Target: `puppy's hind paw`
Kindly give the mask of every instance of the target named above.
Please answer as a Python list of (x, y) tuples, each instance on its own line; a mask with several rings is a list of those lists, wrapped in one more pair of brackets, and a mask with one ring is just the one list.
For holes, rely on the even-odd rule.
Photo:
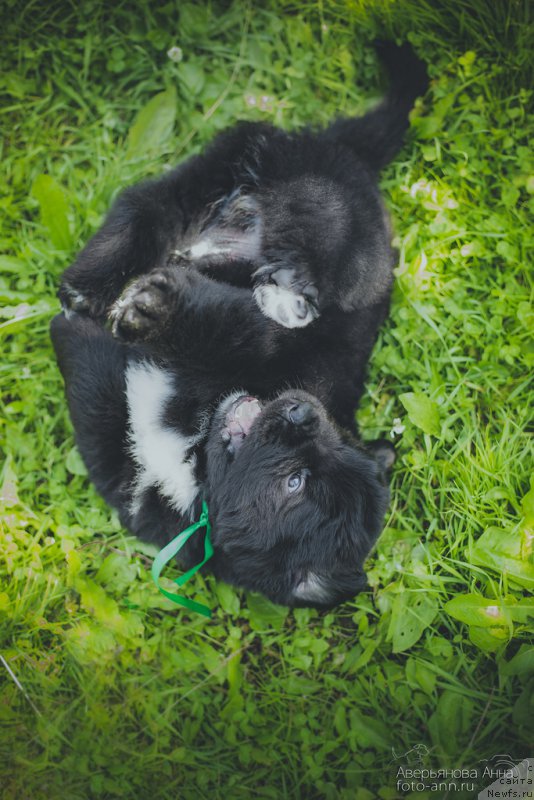
[(109, 317), (111, 324), (111, 329), (114, 336), (125, 341), (141, 341), (156, 338), (168, 317), (170, 310), (168, 277), (162, 271), (155, 271), (140, 278), (130, 285), (112, 307)]
[(299, 277), (295, 270), (288, 268), (281, 268), (274, 270), (267, 268), (262, 268), (255, 273), (257, 283), (253, 292), (257, 305), (265, 316), (287, 328), (301, 328), (306, 326), (319, 316), (318, 305), (318, 292), (315, 286), (309, 280)]

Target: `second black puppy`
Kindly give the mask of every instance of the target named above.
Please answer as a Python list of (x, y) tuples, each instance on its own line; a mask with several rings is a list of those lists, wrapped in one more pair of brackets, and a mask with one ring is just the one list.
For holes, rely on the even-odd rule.
[[(203, 499), (209, 504), (215, 554), (208, 565), (216, 576), (236, 585), (260, 591), (278, 603), (329, 606), (355, 595), (364, 584), (363, 562), (381, 529), (388, 498), (386, 472), (393, 459), (389, 448), (360, 444), (355, 438), (354, 410), (362, 390), (367, 360), (388, 306), (393, 263), (387, 219), (376, 184), (377, 172), (399, 149), (413, 100), (425, 87), (425, 70), (407, 47), (386, 46), (382, 52), (392, 75), (392, 88), (382, 105), (361, 119), (337, 121), (324, 131), (289, 134), (263, 124), (243, 124), (219, 136), (203, 156), (194, 157), (163, 178), (124, 191), (103, 226), (65, 274), (60, 294), (66, 312), (53, 322), (52, 336), (63, 375), (78, 445), (96, 487), (119, 510), (123, 523), (141, 537), (166, 542), (198, 516)], [(185, 567), (199, 562), (202, 543), (191, 539), (184, 554)], [(109, 316), (114, 337), (100, 323)]]

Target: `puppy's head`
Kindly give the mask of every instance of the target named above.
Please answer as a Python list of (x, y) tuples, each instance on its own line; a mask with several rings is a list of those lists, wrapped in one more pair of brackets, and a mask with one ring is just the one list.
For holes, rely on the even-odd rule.
[(213, 527), (213, 571), (219, 577), (238, 586), (261, 592), (280, 604), (328, 607), (354, 596), (365, 586), (364, 561), (381, 530), (389, 495), (386, 478), (389, 451), (373, 453), (348, 441), (331, 422), (317, 399), (303, 392), (292, 391), (284, 393), (264, 406), (255, 398), (244, 395), (233, 397), (222, 403), (213, 418), (207, 448), (207, 490)]

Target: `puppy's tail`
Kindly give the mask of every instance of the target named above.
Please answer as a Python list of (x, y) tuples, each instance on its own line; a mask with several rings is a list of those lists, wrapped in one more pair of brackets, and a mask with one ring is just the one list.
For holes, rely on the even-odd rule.
[(398, 46), (390, 42), (376, 41), (374, 46), (388, 73), (390, 85), (387, 94), (380, 104), (363, 117), (352, 119), (340, 119), (333, 123), (327, 131), (327, 135), (334, 138), (352, 149), (374, 170), (378, 171), (389, 162), (401, 148), (404, 136), (409, 124), (408, 115), (414, 104), (416, 98), (424, 93), (428, 86), (428, 77), (425, 65), (416, 55), (408, 43)]

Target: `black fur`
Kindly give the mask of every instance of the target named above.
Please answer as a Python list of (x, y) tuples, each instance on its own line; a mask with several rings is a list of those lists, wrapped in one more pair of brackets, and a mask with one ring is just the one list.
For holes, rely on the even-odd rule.
[[(356, 594), (364, 584), (363, 563), (381, 528), (388, 499), (386, 472), (392, 461), (390, 447), (364, 445), (356, 439), (354, 411), (362, 391), (366, 364), (389, 302), (393, 263), (388, 224), (377, 187), (377, 171), (400, 147), (409, 109), (425, 85), (425, 71), (408, 47), (380, 47), (393, 76), (392, 88), (382, 105), (361, 119), (336, 121), (324, 131), (290, 134), (260, 123), (243, 123), (217, 137), (205, 154), (192, 158), (162, 178), (129, 188), (120, 196), (104, 224), (66, 273), (59, 294), (67, 313), (52, 322), (52, 337), (64, 379), (78, 445), (98, 491), (120, 511), (122, 522), (140, 537), (166, 542), (198, 515), (202, 498), (209, 504), (215, 554), (206, 567), (227, 582), (262, 592), (275, 601), (292, 605), (332, 605)], [(140, 503), (131, 504), (139, 466), (128, 442), (129, 421), (125, 377), (133, 365), (157, 364), (172, 382), (172, 397), (165, 405), (162, 427), (198, 438), (192, 448), (198, 492), (190, 507), (178, 513), (160, 485), (146, 486)], [(237, 390), (261, 400), (263, 412), (240, 430), (238, 415), (258, 410), (251, 400), (224, 402), (225, 396)], [(200, 560), (201, 538), (192, 537), (183, 559), (186, 566)], [(113, 335), (101, 323), (110, 317)]]

